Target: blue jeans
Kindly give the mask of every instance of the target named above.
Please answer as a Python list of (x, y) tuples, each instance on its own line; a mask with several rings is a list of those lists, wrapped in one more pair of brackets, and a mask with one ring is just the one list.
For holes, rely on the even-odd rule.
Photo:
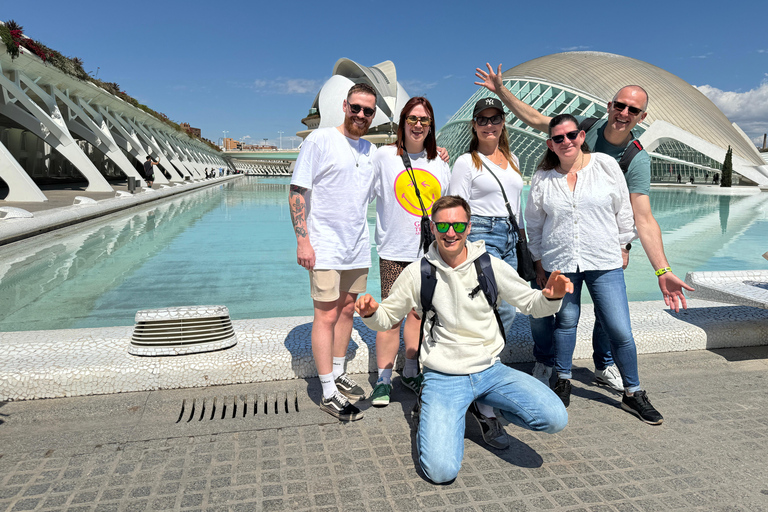
[(572, 358), (576, 342), (576, 330), (580, 315), (580, 302), (582, 286), (585, 282), (594, 304), (596, 321), (600, 323), (605, 332), (622, 376), (623, 385), (629, 393), (640, 389), (635, 342), (632, 333), (623, 270), (619, 268), (605, 271), (586, 271), (571, 273), (563, 273), (574, 283), (574, 293), (565, 296), (560, 310), (556, 315), (539, 319), (531, 318), (530, 322), (534, 343), (534, 355), (537, 361), (548, 366), (554, 366), (559, 378), (568, 379), (572, 377)]
[[(511, 223), (507, 217), (487, 217), (472, 215), (470, 219), (472, 225), (468, 240), (473, 242), (479, 240), (485, 241), (486, 250), (490, 254), (504, 261), (517, 270), (516, 244), (519, 234), (514, 232)], [(499, 305), (498, 309), (505, 331), (509, 332), (516, 314), (516, 308), (502, 300)]]
[(498, 362), (483, 371), (468, 375), (451, 375), (424, 368), (424, 384), (421, 394), (421, 408), (417, 442), (420, 466), (428, 478), (436, 483), (444, 483), (455, 479), (460, 469), (464, 450), (465, 414), (470, 404), (475, 401), (497, 408), (508, 422), (523, 428), (550, 433), (560, 432), (567, 424), (567, 412), (560, 399), (549, 389), (535, 378)]

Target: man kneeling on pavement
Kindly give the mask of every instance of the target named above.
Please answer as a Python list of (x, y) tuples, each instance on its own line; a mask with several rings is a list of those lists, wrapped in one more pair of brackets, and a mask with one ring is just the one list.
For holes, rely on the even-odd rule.
[[(444, 196), (433, 204), (431, 228), (436, 238), (425, 258), (433, 266), (437, 280), (432, 303), (433, 314), (423, 323), (420, 359), (424, 375), (417, 435), (420, 466), (429, 479), (436, 483), (450, 482), (457, 476), (462, 462), (466, 411), (474, 401), (496, 408), (510, 423), (532, 430), (556, 434), (567, 425), (567, 412), (561, 400), (549, 388), (533, 377), (502, 364), (498, 357), (505, 344), (494, 310), (480, 289), (475, 261), (485, 252), (484, 241), (468, 242), (470, 207), (460, 196)], [(490, 257), (491, 267), (498, 290), (498, 297), (517, 307), (522, 313), (540, 317), (554, 314), (559, 309), (564, 295), (573, 291), (573, 283), (557, 271), (553, 272), (543, 290), (535, 290), (519, 277), (515, 269), (499, 259)], [(425, 314), (421, 304), (421, 262), (417, 261), (407, 267), (395, 282), (388, 298), (379, 304), (368, 294), (357, 300), (356, 309), (367, 326), (378, 331), (388, 330), (414, 308), (420, 317)]]

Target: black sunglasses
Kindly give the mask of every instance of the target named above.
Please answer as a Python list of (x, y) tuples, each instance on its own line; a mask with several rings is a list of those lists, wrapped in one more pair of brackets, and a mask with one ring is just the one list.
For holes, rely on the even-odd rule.
[(475, 117), (475, 122), (480, 126), (486, 126), (489, 122), (493, 125), (497, 125), (501, 123), (504, 118), (503, 115), (498, 114), (490, 117), (480, 116)]
[(375, 108), (364, 107), (360, 105), (348, 103), (350, 109), (353, 114), (358, 114), (362, 110), (365, 117), (372, 117), (375, 113)]
[(614, 100), (613, 104), (613, 108), (617, 111), (622, 113), (626, 107), (631, 115), (638, 116), (643, 110), (637, 107), (629, 106), (624, 103), (620, 102), (615, 102)]
[(444, 222), (437, 222), (433, 224), (435, 224), (436, 228), (439, 233), (447, 233), (452, 226), (456, 234), (460, 234), (464, 232), (468, 226), (468, 222), (456, 222), (452, 223)]
[(576, 130), (569, 132), (564, 135), (556, 135), (551, 137), (550, 140), (557, 144), (561, 144), (565, 139), (566, 136), (570, 141), (574, 141), (578, 136), (581, 130)]

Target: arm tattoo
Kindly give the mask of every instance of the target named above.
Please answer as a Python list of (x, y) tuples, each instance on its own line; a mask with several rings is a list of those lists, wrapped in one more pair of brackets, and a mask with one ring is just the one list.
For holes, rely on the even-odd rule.
[(296, 235), (301, 238), (306, 238), (308, 235), (306, 221), (306, 206), (305, 195), (308, 189), (294, 185), (291, 185), (289, 195), (289, 204), (292, 221)]

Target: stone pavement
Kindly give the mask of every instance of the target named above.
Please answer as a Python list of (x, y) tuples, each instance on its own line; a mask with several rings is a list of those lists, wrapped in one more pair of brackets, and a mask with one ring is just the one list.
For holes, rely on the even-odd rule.
[[(655, 406), (666, 416), (663, 426), (649, 427), (619, 408), (619, 395), (592, 383), (591, 361), (576, 360), (569, 426), (557, 435), (533, 433), (508, 425), (507, 432), (513, 437), (511, 447), (503, 452), (484, 447), (475, 423), (468, 422), (463, 467), (455, 483), (438, 487), (424, 480), (417, 468), (409, 415), (415, 397), (395, 384), (394, 403), (383, 409), (367, 408), (364, 420), (343, 425), (318, 409), (319, 389), (316, 379), (0, 403), (0, 510), (134, 511), (165, 510), (300, 511), (304, 510), (363, 511), (419, 510), (490, 511), (551, 510), (584, 511), (663, 511), (667, 510), (768, 511), (768, 346), (639, 356), (641, 377)], [(369, 388), (375, 375), (357, 376)], [(530, 363), (516, 367), (530, 371)]]

